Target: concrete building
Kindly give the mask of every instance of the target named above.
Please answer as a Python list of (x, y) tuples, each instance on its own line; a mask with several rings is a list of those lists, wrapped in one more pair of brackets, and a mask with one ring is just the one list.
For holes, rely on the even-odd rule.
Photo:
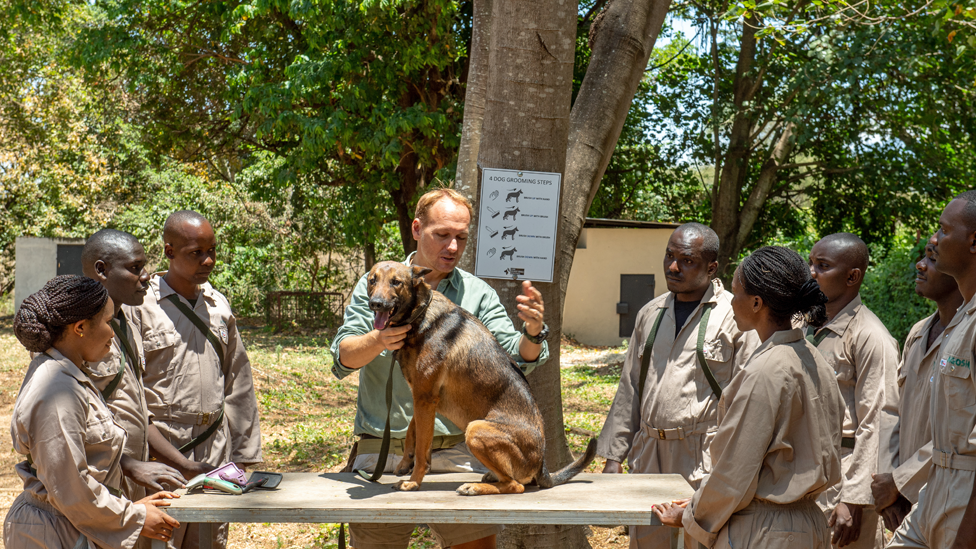
[(667, 241), (678, 224), (588, 218), (584, 224), (575, 255), (564, 305), (563, 332), (585, 345), (617, 346), (632, 335), (636, 316), (641, 307), (657, 296), (667, 291), (663, 263)]
[(41, 289), (46, 282), (57, 275), (66, 274), (82, 274), (81, 261), (81, 253), (86, 239), (59, 239), (28, 237), (17, 237), (15, 244), (15, 312), (19, 308), (24, 299), (33, 293)]

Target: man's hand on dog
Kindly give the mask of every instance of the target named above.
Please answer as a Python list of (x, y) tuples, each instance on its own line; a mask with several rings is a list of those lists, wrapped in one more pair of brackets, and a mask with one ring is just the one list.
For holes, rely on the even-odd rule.
[(403, 346), (406, 335), (411, 329), (411, 324), (400, 326), (388, 326), (381, 330), (374, 330), (376, 333), (377, 342), (387, 350), (392, 351), (398, 350)]
[(518, 312), (518, 317), (525, 322), (525, 328), (527, 333), (533, 336), (537, 335), (542, 331), (544, 323), (544, 305), (541, 293), (532, 285), (531, 281), (523, 281), (523, 294), (516, 297)]

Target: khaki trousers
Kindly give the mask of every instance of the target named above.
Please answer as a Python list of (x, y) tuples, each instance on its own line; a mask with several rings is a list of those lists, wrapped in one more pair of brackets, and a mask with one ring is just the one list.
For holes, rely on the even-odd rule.
[(830, 549), (830, 537), (823, 514), (812, 498), (791, 503), (782, 505), (754, 500), (744, 509), (734, 514), (718, 534), (714, 549), (741, 549), (745, 548), (784, 549)]
[(919, 501), (896, 531), (889, 548), (915, 548), (948, 549), (954, 541), (970, 498), (976, 472), (933, 466), (931, 475), (927, 483), (920, 492)]

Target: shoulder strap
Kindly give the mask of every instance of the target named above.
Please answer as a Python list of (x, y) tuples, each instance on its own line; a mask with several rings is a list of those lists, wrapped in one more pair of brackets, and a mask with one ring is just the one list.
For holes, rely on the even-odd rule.
[(703, 308), (698, 334), (696, 347), (697, 359), (710, 386), (717, 399), (721, 399), (722, 390), (710, 369), (705, 358), (703, 350), (706, 329), (711, 310), (714, 306), (714, 303), (708, 303)]
[(112, 324), (113, 329), (122, 343), (123, 350), (130, 364), (132, 364), (137, 377), (141, 377), (141, 373), (140, 362), (130, 343), (128, 336), (128, 324), (123, 312), (120, 311), (118, 319), (113, 319)]
[(126, 362), (125, 353), (120, 358), (120, 366), (117, 373), (107, 387), (100, 392), (104, 402), (108, 402), (111, 397), (118, 386), (123, 376)]
[(174, 293), (165, 297), (168, 299), (203, 333), (215, 350), (219, 359), (221, 371), (224, 371), (224, 351), (219, 339), (213, 333), (208, 326), (196, 313), (180, 300), (178, 294)]
[(222, 424), (224, 416), (224, 406), (223, 402), (217, 417), (211, 425), (204, 432), (178, 448), (181, 453), (186, 453), (211, 437)]
[(806, 339), (812, 343), (815, 347), (819, 347), (819, 345), (828, 334), (829, 330), (821, 328), (818, 334), (816, 331), (816, 328), (810, 325), (807, 330)]
[(651, 352), (659, 327), (667, 309), (662, 306), (658, 315), (649, 334), (645, 344), (643, 354), (641, 360), (641, 368), (639, 378), (638, 392), (636, 396), (639, 409), (641, 405), (643, 397), (644, 389), (649, 368)]

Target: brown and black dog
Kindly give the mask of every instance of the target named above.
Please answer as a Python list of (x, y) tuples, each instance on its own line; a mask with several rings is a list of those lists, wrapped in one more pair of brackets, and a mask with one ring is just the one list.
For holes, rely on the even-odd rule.
[(543, 418), (530, 392), (529, 385), (513, 361), (479, 320), (430, 287), (423, 277), (430, 269), (389, 261), (376, 264), (367, 277), (370, 310), (374, 311), (374, 327), (413, 325), (395, 356), (411, 389), (414, 402), (414, 415), (409, 425), (404, 446), (404, 456), (395, 470), (396, 475), (411, 473), (410, 479), (398, 482), (394, 489), (407, 491), (418, 490), (429, 467), (436, 412), (440, 413), (464, 431), (466, 444), (474, 456), (490, 471), (480, 483), (463, 484), (457, 492), (464, 495), (523, 493), (524, 485), (534, 481), (543, 489), (565, 483), (584, 469), (595, 457), (596, 441), (591, 439), (584, 455), (565, 468), (550, 474), (544, 461), (545, 445)]

